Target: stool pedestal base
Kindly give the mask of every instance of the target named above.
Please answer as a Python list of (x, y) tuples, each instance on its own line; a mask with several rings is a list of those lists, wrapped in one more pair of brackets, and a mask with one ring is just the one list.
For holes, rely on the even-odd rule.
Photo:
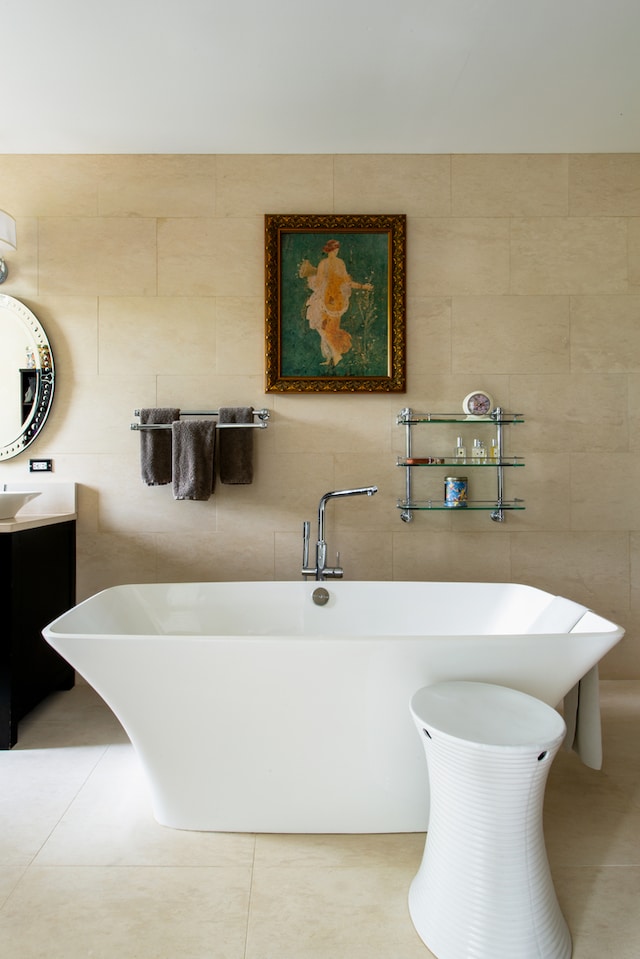
[[(431, 798), (430, 818), (423, 860), (409, 891), (409, 912), (419, 937), (439, 959), (569, 959), (572, 950), (570, 934), (555, 894), (544, 843), (542, 813), (545, 786), (549, 768), (562, 740), (564, 728), (560, 715), (556, 737), (545, 735), (544, 721), (536, 744), (474, 742), (442, 731), (429, 722), (430, 704), (419, 695), (439, 688), (435, 686), (420, 691), (412, 701), (412, 712), (427, 753)], [(481, 684), (449, 683), (445, 687), (483, 686), (485, 691), (496, 688), (498, 700), (522, 697), (547, 711), (551, 708), (516, 691)], [(464, 714), (465, 707), (461, 698), (456, 707)], [(460, 723), (458, 716), (452, 726), (458, 730)], [(456, 691), (464, 697), (466, 688)]]

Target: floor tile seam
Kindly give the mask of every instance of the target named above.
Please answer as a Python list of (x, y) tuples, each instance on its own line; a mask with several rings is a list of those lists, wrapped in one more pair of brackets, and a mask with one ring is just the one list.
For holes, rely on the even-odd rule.
[(253, 834), (253, 850), (250, 871), (249, 890), (248, 894), (243, 948), (242, 959), (248, 959), (249, 953), (249, 930), (251, 917), (253, 896), (257, 848), (258, 842), (258, 834)]
[(11, 889), (4, 898), (4, 901), (0, 901), (0, 916), (7, 907), (23, 881), (27, 873), (31, 867), (31, 863), (27, 863), (22, 869), (22, 871), (13, 885)]
[(37, 859), (65, 818), (93, 776), (99, 764), (105, 757), (111, 746), (105, 745), (88, 771), (74, 793), (64, 807), (56, 821), (51, 827), (47, 834), (32, 857), (30, 865), (36, 864)]
[(633, 863), (611, 863), (603, 862), (573, 863), (567, 862), (550, 864), (552, 873), (559, 872), (563, 870), (576, 870), (585, 871), (589, 870), (601, 872), (611, 870), (640, 870), (640, 861)]
[(182, 870), (220, 872), (235, 870), (248, 870), (248, 884), (250, 889), (253, 873), (251, 863), (241, 863), (237, 864), (229, 863), (222, 864), (184, 863), (157, 863), (113, 862), (109, 863), (101, 862), (96, 863), (78, 862), (48, 862), (44, 863), (30, 862), (24, 869), (19, 881), (23, 879), (25, 872), (37, 870), (80, 870), (84, 869), (103, 870), (109, 869), (116, 870)]
[(263, 872), (267, 873), (273, 870), (311, 870), (315, 873), (321, 871), (346, 873), (352, 871), (358, 872), (365, 870), (401, 871), (415, 869), (419, 866), (422, 857), (421, 855), (411, 862), (401, 858), (396, 861), (387, 861), (363, 860), (359, 862), (327, 862), (323, 863), (311, 860), (291, 862), (273, 862), (269, 863), (261, 862), (256, 863), (255, 873), (258, 875)]
[(573, 862), (570, 857), (566, 857), (561, 860), (557, 859), (552, 855), (549, 855), (549, 865), (552, 871), (558, 869), (640, 869), (640, 858), (629, 862), (608, 862), (605, 856), (600, 859), (587, 859), (580, 862)]

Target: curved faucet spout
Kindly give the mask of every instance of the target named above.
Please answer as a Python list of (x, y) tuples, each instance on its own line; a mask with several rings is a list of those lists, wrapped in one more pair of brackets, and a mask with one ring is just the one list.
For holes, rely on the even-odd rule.
[(371, 496), (378, 491), (377, 485), (364, 487), (331, 491), (324, 494), (320, 500), (318, 510), (318, 529), (316, 547), (316, 563), (314, 568), (308, 567), (309, 539), (309, 525), (306, 521), (304, 525), (303, 550), (303, 564), (302, 573), (305, 577), (309, 575), (314, 576), (317, 581), (327, 578), (339, 579), (343, 577), (343, 571), (337, 562), (335, 567), (329, 567), (326, 562), (327, 554), (327, 545), (325, 539), (324, 513), (327, 502), (333, 498), (361, 495)]
[(324, 541), (324, 514), (326, 503), (333, 498), (361, 495), (366, 495), (370, 496), (376, 493), (378, 490), (377, 486), (370, 486), (358, 488), (331, 491), (326, 493), (320, 499), (318, 511), (318, 542)]
[(338, 490), (325, 493), (321, 498), (320, 502), (320, 506), (331, 498), (347, 496), (362, 495), (373, 495), (378, 491), (378, 487), (374, 485), (375, 486), (370, 486), (357, 488)]

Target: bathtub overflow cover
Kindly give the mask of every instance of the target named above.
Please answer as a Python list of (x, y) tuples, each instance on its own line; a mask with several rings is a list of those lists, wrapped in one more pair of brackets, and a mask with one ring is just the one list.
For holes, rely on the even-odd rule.
[(319, 587), (314, 590), (312, 596), (313, 601), (316, 605), (323, 606), (328, 603), (329, 597), (329, 592), (325, 588)]

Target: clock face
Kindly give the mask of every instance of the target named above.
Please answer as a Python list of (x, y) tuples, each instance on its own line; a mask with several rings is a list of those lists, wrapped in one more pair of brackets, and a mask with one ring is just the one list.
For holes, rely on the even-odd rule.
[(474, 391), (466, 396), (463, 402), (463, 411), (469, 415), (478, 416), (484, 416), (489, 414), (493, 407), (493, 401), (489, 394), (482, 391)]

